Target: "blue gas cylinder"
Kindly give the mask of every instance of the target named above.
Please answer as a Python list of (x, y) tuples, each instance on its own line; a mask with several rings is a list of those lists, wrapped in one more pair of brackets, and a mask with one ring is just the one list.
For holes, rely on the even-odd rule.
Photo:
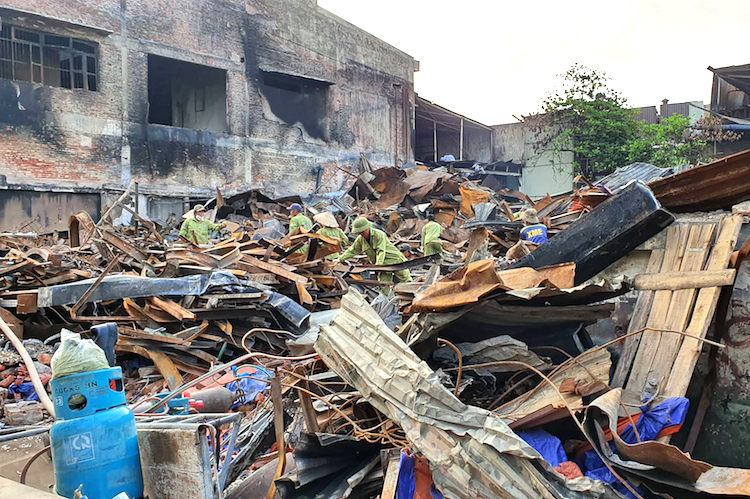
[(132, 499), (143, 497), (143, 484), (138, 445), (135, 417), (126, 404), (121, 367), (114, 367), (50, 380), (56, 420), (50, 431), (51, 448), (56, 482), (55, 493), (67, 498), (73, 498), (75, 490), (82, 484), (82, 493), (90, 499), (111, 499), (123, 491)]

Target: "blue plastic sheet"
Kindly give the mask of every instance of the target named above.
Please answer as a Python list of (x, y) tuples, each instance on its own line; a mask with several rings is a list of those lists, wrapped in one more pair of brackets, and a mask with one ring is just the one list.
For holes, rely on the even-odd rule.
[[(649, 411), (646, 405), (641, 408), (642, 413), (635, 425), (642, 442), (654, 440), (663, 429), (684, 423), (689, 406), (688, 398), (676, 397), (666, 400)], [(623, 484), (618, 481), (605, 465), (593, 449), (584, 454), (582, 458), (577, 463), (587, 477), (603, 481), (612, 485), (614, 489), (630, 499), (636, 497), (626, 489)], [(623, 441), (630, 444), (638, 443), (632, 425), (628, 425), (620, 435)], [(610, 447), (614, 452), (614, 443), (610, 442)]]
[[(413, 457), (403, 452), (401, 454), (396, 499), (413, 499), (416, 489), (415, 466)], [(436, 489), (433, 483), (430, 488), (430, 494), (433, 499), (443, 499), (443, 495)]]
[(251, 374), (249, 373), (238, 375), (238, 381), (233, 381), (227, 384), (225, 387), (235, 393), (238, 393), (238, 384), (239, 382), (239, 387), (244, 393), (244, 402), (240, 400), (237, 401), (233, 404), (232, 409), (244, 404), (252, 402), (254, 400), (258, 393), (262, 392), (268, 385), (268, 384), (257, 379), (250, 379), (249, 376), (256, 378), (269, 380), (272, 378), (272, 374), (265, 370), (257, 369), (257, 371)]
[[(636, 423), (636, 427), (640, 436), (642, 441), (654, 440), (663, 429), (683, 423), (687, 414), (689, 407), (689, 400), (681, 397), (674, 397), (666, 400), (649, 411), (642, 408), (643, 413)], [(627, 443), (632, 444), (637, 443), (637, 439), (632, 427), (632, 425), (628, 425), (620, 436)]]
[(533, 429), (529, 430), (516, 432), (524, 441), (540, 453), (544, 459), (554, 467), (558, 466), (563, 462), (568, 461), (564, 450), (561, 441), (555, 436), (542, 429)]
[(13, 395), (17, 394), (21, 395), (21, 399), (27, 401), (40, 401), (39, 397), (34, 387), (32, 382), (24, 382), (19, 385), (11, 384), (8, 389), (9, 394)]

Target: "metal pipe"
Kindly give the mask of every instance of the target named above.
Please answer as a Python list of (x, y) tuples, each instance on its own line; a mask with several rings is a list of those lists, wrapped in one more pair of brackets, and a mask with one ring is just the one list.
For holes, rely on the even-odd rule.
[(31, 378), (32, 383), (42, 404), (49, 414), (54, 418), (55, 413), (53, 404), (46, 391), (42, 383), (32, 359), (24, 347), (22, 343), (4, 320), (0, 316), (0, 329), (11, 342), (17, 351), (21, 356), (25, 364)]
[(433, 147), (434, 157), (433, 159), (435, 163), (436, 163), (438, 159), (437, 138), (437, 125), (436, 121), (433, 121)]
[(460, 122), (460, 143), (459, 160), (463, 160), (464, 144), (464, 119), (462, 118)]
[(44, 433), (49, 432), (50, 427), (41, 427), (37, 429), (21, 431), (13, 433), (9, 433), (0, 435), (0, 443), (22, 438), (30, 437)]

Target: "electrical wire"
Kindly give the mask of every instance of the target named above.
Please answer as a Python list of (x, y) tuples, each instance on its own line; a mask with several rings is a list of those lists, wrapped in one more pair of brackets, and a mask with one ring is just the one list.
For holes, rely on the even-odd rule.
[[(558, 352), (568, 357), (569, 360), (583, 368), (589, 375), (592, 380), (597, 380), (597, 379), (588, 367), (579, 361), (578, 359), (562, 349), (554, 346), (541, 346), (534, 349), (550, 349)], [(637, 443), (643, 443), (636, 427), (634, 419), (621, 400), (620, 399), (619, 403), (630, 423), (635, 435)], [(609, 390), (611, 388), (608, 382), (604, 381), (602, 382)]]
[(245, 342), (248, 336), (255, 333), (260, 332), (266, 332), (275, 334), (279, 334), (292, 335), (289, 331), (283, 330), (277, 330), (266, 328), (252, 328), (243, 335), (240, 346), (249, 353), (252, 353), (250, 349), (245, 346)]
[(453, 349), (456, 354), (458, 358), (458, 370), (456, 384), (454, 392), (454, 396), (458, 397), (459, 393), (460, 383), (462, 376), (463, 366), (462, 355), (458, 348), (454, 344), (447, 340), (438, 337), (438, 342), (446, 345)]
[(173, 391), (158, 403), (146, 412), (151, 413), (165, 405), (170, 401), (178, 396), (187, 389), (192, 387), (216, 374), (255, 357), (268, 358), (274, 360), (295, 361), (299, 361), (311, 359), (319, 359), (318, 353), (295, 357), (287, 357), (279, 356), (257, 352), (251, 352), (213, 369), (202, 375), (188, 382), (184, 383)]
[[(569, 413), (572, 419), (583, 435), (596, 450), (597, 448), (594, 443), (587, 434), (583, 426), (576, 416), (563, 395), (551, 379), (540, 371), (526, 363), (519, 361), (497, 361), (492, 363), (494, 365), (515, 365), (525, 367), (533, 371), (552, 387), (562, 402)], [(614, 476), (638, 499), (644, 499), (626, 480), (622, 478), (606, 460), (602, 459), (605, 465)]]
[(20, 484), (25, 484), (26, 476), (29, 469), (33, 462), (41, 456), (45, 452), (50, 450), (51, 446), (48, 445), (33, 455), (26, 463), (22, 469), (19, 480)]

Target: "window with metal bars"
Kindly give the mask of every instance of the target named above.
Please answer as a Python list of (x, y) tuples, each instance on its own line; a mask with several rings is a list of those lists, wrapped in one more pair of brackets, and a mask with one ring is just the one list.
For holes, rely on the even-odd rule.
[(96, 91), (98, 87), (97, 76), (98, 62), (97, 58), (98, 44), (69, 37), (43, 33), (2, 23), (0, 30), (0, 78), (38, 83), (51, 86)]

